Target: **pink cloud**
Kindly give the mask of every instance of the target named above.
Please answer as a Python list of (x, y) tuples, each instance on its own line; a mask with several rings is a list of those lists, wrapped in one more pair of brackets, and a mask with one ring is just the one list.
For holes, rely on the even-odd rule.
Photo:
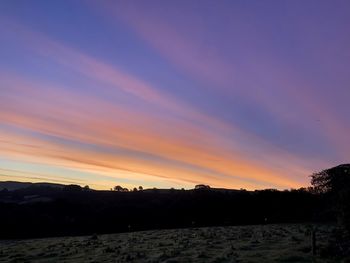
[[(59, 161), (85, 164), (84, 169), (95, 167), (113, 169), (129, 169), (138, 174), (151, 174), (191, 182), (206, 181), (218, 186), (243, 186), (251, 189), (258, 183), (280, 187), (301, 186), (305, 181), (297, 178), (310, 171), (304, 167), (306, 162), (286, 152), (271, 145), (257, 136), (249, 133), (235, 126), (206, 115), (194, 108), (179, 101), (167, 94), (162, 93), (151, 85), (127, 73), (116, 67), (52, 40), (40, 34), (34, 33), (22, 27), (15, 25), (18, 37), (26, 41), (27, 47), (42, 55), (84, 75), (98, 83), (100, 88), (121, 90), (146, 103), (154, 104), (163, 109), (177, 114), (183, 117), (169, 119), (150, 112), (141, 112), (126, 106), (114, 105), (96, 98), (74, 93), (51, 83), (22, 79), (18, 76), (1, 76), (10, 94), (8, 100), (0, 105), (0, 118), (1, 122), (49, 135), (52, 135), (79, 142), (115, 148), (122, 147), (155, 155), (206, 169), (211, 172), (201, 174), (189, 169), (167, 166), (136, 158), (117, 156), (102, 153), (96, 154), (83, 152), (76, 149), (29, 138), (22, 139), (23, 143), (34, 141), (36, 145), (42, 146), (35, 150), (20, 146), (21, 153), (40, 157), (49, 156), (57, 162)], [(253, 144), (267, 155), (258, 156), (250, 151), (244, 152), (242, 145)], [(281, 167), (276, 168), (266, 163), (266, 159), (280, 162)], [(7, 137), (8, 141), (18, 141), (13, 137)], [(23, 96), (17, 96), (15, 92), (20, 92)], [(12, 147), (12, 152), (19, 151)], [(116, 165), (119, 161), (123, 165)], [(230, 134), (230, 139), (225, 134)], [(231, 136), (235, 138), (233, 143)]]

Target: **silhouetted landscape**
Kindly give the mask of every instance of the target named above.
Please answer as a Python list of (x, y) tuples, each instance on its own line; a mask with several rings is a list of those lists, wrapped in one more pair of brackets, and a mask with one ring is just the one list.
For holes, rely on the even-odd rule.
[(274, 190), (252, 191), (217, 189), (202, 189), (186, 190), (164, 189), (148, 189), (140, 191), (96, 191), (82, 188), (76, 185), (59, 186), (46, 184), (33, 184), (27, 187), (11, 191), (1, 190), (0, 195), (1, 204), (0, 208), (1, 216), (0, 223), (5, 229), (1, 233), (1, 238), (26, 238), (50, 236), (79, 235), (98, 233), (107, 233), (154, 229), (246, 224), (281, 223), (310, 222), (314, 220), (322, 221), (328, 219), (326, 214), (320, 215), (321, 198), (305, 190), (280, 191)]
[(350, 263), (350, 52), (350, 0), (33, 0), (0, 0), (0, 263), (189, 263), (193, 262), (204, 263)]
[[(67, 236), (87, 235), (97, 240), (101, 234), (167, 229), (180, 229), (161, 233), (175, 235), (182, 235), (184, 231), (190, 235), (215, 236), (222, 232), (244, 229), (250, 233), (245, 235), (255, 238), (258, 243), (263, 242), (254, 235), (252, 229), (258, 228), (263, 236), (273, 230), (277, 241), (279, 234), (300, 241), (299, 244), (308, 245), (304, 250), (308, 252), (315, 248), (314, 253), (327, 258), (338, 258), (347, 257), (349, 250), (348, 232), (349, 228), (350, 165), (342, 165), (311, 175), (312, 187), (281, 191), (272, 189), (251, 191), (210, 188), (206, 185), (198, 185), (193, 190), (159, 189), (134, 189), (130, 191), (118, 185), (112, 191), (95, 191), (86, 186), (39, 183), (0, 182), (0, 224), (2, 228), (1, 239), (20, 239)], [(322, 245), (322, 250), (312, 247), (312, 237), (318, 235), (318, 246)], [(156, 236), (155, 232), (144, 232), (131, 235), (147, 239), (148, 233)], [(235, 225), (257, 225), (253, 227), (241, 228), (231, 228)], [(320, 235), (324, 237), (320, 244)], [(109, 240), (112, 236), (103, 236)], [(179, 230), (189, 228), (194, 230)]]

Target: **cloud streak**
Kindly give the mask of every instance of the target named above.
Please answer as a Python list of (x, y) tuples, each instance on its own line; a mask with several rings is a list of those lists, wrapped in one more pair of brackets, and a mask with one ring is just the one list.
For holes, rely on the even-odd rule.
[[(238, 56), (236, 60), (226, 59), (216, 45), (203, 45), (201, 34), (191, 37), (191, 32), (200, 32), (195, 23), (182, 31), (158, 17), (144, 11), (120, 8), (115, 15), (134, 30), (140, 38), (180, 71), (187, 75), (203, 89), (203, 100), (213, 108), (207, 109), (197, 101), (191, 103), (174, 89), (169, 82), (155, 84), (120, 64), (118, 59), (113, 61), (96, 56), (45, 33), (34, 30), (10, 19), (1, 19), (0, 36), (6, 43), (16, 43), (18, 49), (33, 58), (42, 61), (49, 66), (46, 74), (44, 69), (34, 72), (27, 68), (25, 74), (20, 70), (6, 69), (0, 64), (1, 89), (0, 94), (0, 156), (23, 162), (41, 162), (52, 167), (63, 167), (86, 174), (86, 182), (109, 189), (114, 179), (121, 180), (131, 187), (160, 180), (162, 186), (169, 187), (173, 184), (189, 186), (198, 183), (207, 183), (217, 187), (248, 188), (284, 188), (305, 186), (308, 180), (307, 175), (317, 168), (325, 166), (340, 158), (327, 159), (328, 155), (316, 154), (305, 159), (304, 151), (307, 147), (292, 137), (299, 138), (288, 127), (299, 126), (298, 131), (309, 146), (322, 139), (337, 146), (334, 150), (338, 156), (345, 156), (348, 152), (346, 145), (348, 128), (335, 113), (318, 105), (325, 100), (320, 96), (316, 96), (303, 75), (294, 71), (291, 66), (280, 62), (278, 57), (260, 53), (248, 54), (249, 48), (242, 48), (246, 55), (245, 60)], [(304, 123), (318, 116), (322, 116), (321, 130), (312, 138), (318, 126), (303, 127)], [(253, 111), (256, 119), (241, 118), (239, 111)], [(239, 30), (248, 32), (246, 37), (255, 32), (254, 26), (247, 24)], [(225, 100), (222, 105), (213, 103), (222, 96)], [(57, 72), (68, 77), (64, 79), (57, 79)], [(303, 87), (303, 92), (294, 90), (296, 86)], [(237, 105), (229, 105), (230, 101), (238, 101)], [(291, 112), (290, 105), (299, 105)], [(262, 88), (256, 87), (253, 83), (261, 83)], [(241, 108), (240, 102), (245, 103), (245, 108)], [(272, 124), (278, 128), (273, 131)], [(209, 95), (214, 94), (211, 102)]]
[[(237, 184), (241, 184), (245, 181), (253, 180), (257, 183), (272, 180), (283, 185), (288, 185), (285, 179), (280, 180), (278, 176), (270, 170), (259, 167), (241, 159), (237, 153), (229, 152), (223, 154), (220, 145), (210, 145), (205, 142), (211, 139), (211, 135), (188, 123), (183, 123), (173, 119), (170, 127), (176, 127), (184, 133), (179, 136), (165, 126), (159, 125), (162, 121), (140, 113), (135, 114), (130, 110), (119, 111), (111, 105), (96, 101), (92, 98), (85, 98), (80, 95), (72, 93), (67, 94), (63, 92), (60, 96), (52, 91), (46, 92), (48, 84), (31, 84), (27, 81), (19, 82), (17, 76), (10, 86), (11, 80), (7, 81), (9, 89), (13, 92), (23, 94), (23, 99), (14, 96), (11, 101), (9, 96), (6, 103), (1, 104), (0, 122), (49, 136), (53, 136), (73, 143), (63, 146), (59, 144), (52, 148), (49, 142), (42, 143), (40, 139), (26, 138), (23, 142), (30, 142), (37, 147), (21, 147), (26, 154), (37, 156), (51, 156), (55, 158), (68, 160), (66, 156), (70, 156), (71, 161), (85, 163), (108, 168), (119, 169), (118, 165), (111, 165), (118, 162), (122, 164), (121, 168), (125, 169), (128, 167), (139, 173), (150, 173), (159, 176), (168, 176), (185, 181), (198, 182), (213, 177), (212, 182), (216, 184), (231, 180)], [(134, 156), (125, 157), (120, 155), (101, 152), (96, 151), (97, 146), (104, 147), (108, 149), (117, 149), (121, 148), (140, 152), (161, 158), (176, 161), (178, 167), (180, 162), (188, 166), (201, 167), (208, 175), (204, 174), (195, 180), (197, 167), (195, 172), (164, 165), (155, 161), (138, 159)], [(100, 109), (100, 113), (105, 112), (113, 115), (113, 118), (101, 119), (94, 110), (88, 110), (89, 105), (93, 105)], [(93, 145), (94, 150), (89, 157), (83, 157), (88, 152), (86, 148), (79, 149), (80, 144)], [(197, 141), (191, 141), (192, 138), (183, 138), (191, 131), (197, 133)], [(248, 174), (244, 176), (235, 176), (226, 170), (231, 170), (238, 174), (243, 172)], [(125, 122), (121, 117), (126, 115), (131, 122)], [(22, 141), (17, 138), (8, 138), (8, 141)], [(73, 150), (74, 142), (79, 144), (78, 149)], [(95, 153), (98, 157), (98, 161), (93, 162)], [(65, 98), (74, 103), (69, 105)], [(21, 145), (16, 144), (17, 152)], [(160, 169), (153, 171), (157, 165)], [(138, 164), (134, 166), (133, 161)], [(82, 104), (76, 102), (80, 100)], [(190, 171), (191, 176), (187, 176)]]

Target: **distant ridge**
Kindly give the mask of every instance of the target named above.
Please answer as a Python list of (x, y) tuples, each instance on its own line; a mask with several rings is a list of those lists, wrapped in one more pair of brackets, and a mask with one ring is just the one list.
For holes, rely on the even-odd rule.
[(4, 182), (0, 182), (0, 191), (7, 189), (8, 191), (12, 191), (20, 189), (27, 188), (33, 186), (41, 186), (57, 188), (62, 188), (66, 185), (53, 183), (40, 182), (36, 183), (26, 182), (8, 181), (2, 181)]

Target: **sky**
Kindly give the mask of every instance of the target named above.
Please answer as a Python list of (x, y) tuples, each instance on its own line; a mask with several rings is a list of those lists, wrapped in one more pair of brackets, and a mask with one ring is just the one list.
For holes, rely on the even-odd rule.
[(130, 188), (141, 185), (145, 188), (192, 188), (197, 184), (207, 184), (213, 187), (256, 189), (272, 188), (287, 189), (308, 186), (311, 173), (350, 161), (350, 1), (280, 0), (211, 1), (203, 0), (149, 1), (88, 1), (0, 0), (0, 180), (7, 180), (88, 185), (96, 189), (109, 189), (118, 184)]

